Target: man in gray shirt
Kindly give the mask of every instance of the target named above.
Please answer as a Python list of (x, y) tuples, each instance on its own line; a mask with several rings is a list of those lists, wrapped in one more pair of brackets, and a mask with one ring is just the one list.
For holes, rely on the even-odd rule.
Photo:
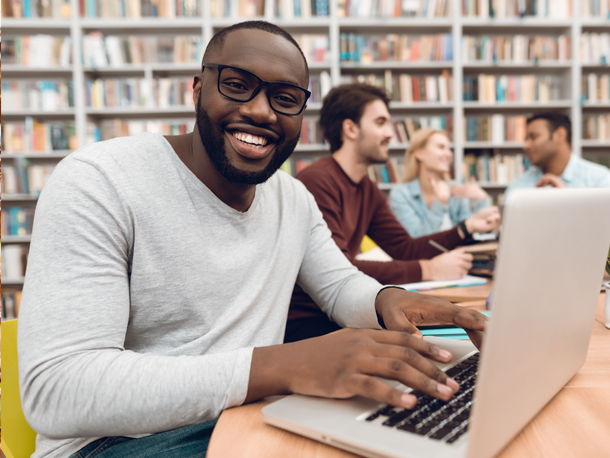
[[(479, 345), (486, 322), (482, 315), (444, 301), (382, 286), (356, 269), (337, 248), (317, 206), (302, 184), (277, 170), (296, 146), (307, 98), (308, 68), (303, 54), (287, 32), (268, 23), (253, 21), (226, 28), (213, 37), (204, 55), (202, 72), (193, 79), (197, 121), (194, 133), (170, 138), (148, 133), (82, 147), (59, 164), (39, 199), (21, 308), (18, 337), (22, 405), (27, 419), (38, 434), (35, 457), (179, 457), (204, 456), (212, 426), (224, 409), (271, 395), (294, 393), (341, 398), (364, 395), (385, 403), (413, 408), (415, 397), (389, 387), (374, 376), (394, 379), (446, 401), (459, 387), (423, 356), (445, 362), (452, 358), (448, 352), (423, 341), (415, 325), (430, 322), (450, 322), (464, 327)], [(292, 288), (296, 281), (336, 323), (353, 329), (281, 346)]]

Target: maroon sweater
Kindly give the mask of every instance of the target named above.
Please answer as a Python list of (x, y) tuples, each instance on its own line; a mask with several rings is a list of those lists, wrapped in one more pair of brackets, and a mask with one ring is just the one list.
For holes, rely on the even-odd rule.
[[(359, 270), (385, 284), (401, 284), (422, 281), (422, 273), (418, 259), (429, 259), (441, 253), (427, 242), (430, 238), (451, 250), (462, 242), (456, 228), (446, 231), (413, 239), (394, 216), (384, 195), (374, 183), (366, 176), (358, 185), (352, 181), (333, 158), (329, 157), (317, 161), (298, 174), (296, 178), (302, 181), (314, 197), (332, 234), (333, 239), (346, 256)], [(288, 319), (322, 315), (325, 314), (299, 286), (295, 286), (291, 302)], [(360, 245), (366, 234), (394, 259), (389, 262), (363, 261), (356, 260), (355, 256), (360, 252)]]

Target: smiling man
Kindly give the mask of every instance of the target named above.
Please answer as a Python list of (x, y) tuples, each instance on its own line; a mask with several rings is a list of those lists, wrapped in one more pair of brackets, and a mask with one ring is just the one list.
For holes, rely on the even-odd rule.
[[(193, 79), (197, 121), (194, 133), (175, 137), (147, 134), (101, 142), (79, 149), (59, 164), (40, 197), (25, 280), (18, 335), (20, 381), (24, 413), (38, 435), (35, 457), (184, 458), (204, 456), (214, 423), (224, 409), (271, 395), (293, 393), (342, 398), (360, 394), (394, 405), (413, 407), (416, 398), (388, 386), (374, 376), (393, 378), (441, 399), (449, 399), (459, 386), (423, 356), (446, 362), (451, 354), (422, 340), (414, 325), (424, 322), (450, 322), (465, 327), (478, 345), (486, 322), (482, 315), (444, 301), (382, 286), (353, 267), (336, 246), (314, 200), (299, 181), (276, 170), (292, 151), (297, 140), (308, 95), (308, 67), (296, 42), (280, 28), (257, 20), (230, 27), (213, 36), (204, 55), (202, 72)], [(291, 293), (295, 282), (302, 286), (338, 324), (354, 329), (293, 344), (281, 345)]]
[(528, 118), (524, 150), (533, 166), (510, 184), (506, 191), (506, 195), (516, 188), (547, 187), (563, 188), (568, 187), (579, 188), (610, 187), (610, 169), (583, 159), (571, 152), (571, 123), (568, 117), (560, 113), (541, 113)]
[[(433, 240), (445, 247), (454, 248), (463, 242), (466, 235), (458, 225), (451, 230), (413, 239), (390, 210), (386, 197), (368, 177), (367, 170), (369, 166), (387, 162), (389, 155), (389, 143), (393, 136), (389, 110), (389, 99), (382, 89), (367, 84), (355, 83), (334, 87), (324, 99), (320, 120), (324, 136), (330, 146), (331, 156), (317, 161), (297, 175), (314, 197), (337, 245), (351, 262), (360, 270), (383, 284), (402, 284), (427, 280), (453, 280), (464, 276), (472, 264), (472, 255), (461, 248), (439, 255), (439, 250), (430, 245), (429, 240)], [(342, 327), (328, 316), (300, 286), (296, 285), (292, 298), (284, 342), (292, 342), (329, 333)], [(366, 234), (393, 258), (390, 262), (359, 260), (355, 257)], [(468, 226), (474, 231), (488, 231), (496, 228), (478, 214), (469, 217)]]

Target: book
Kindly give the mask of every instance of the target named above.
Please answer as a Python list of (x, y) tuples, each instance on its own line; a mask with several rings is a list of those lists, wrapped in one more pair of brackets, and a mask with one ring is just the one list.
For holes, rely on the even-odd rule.
[(488, 279), (466, 275), (460, 279), (454, 280), (432, 281), (426, 281), (399, 285), (397, 285), (409, 291), (424, 291), (447, 288), (473, 286), (486, 285)]

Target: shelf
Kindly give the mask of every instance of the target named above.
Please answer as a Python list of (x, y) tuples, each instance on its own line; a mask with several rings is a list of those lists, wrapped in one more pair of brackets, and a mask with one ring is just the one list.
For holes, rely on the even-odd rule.
[(494, 110), (506, 108), (517, 109), (534, 109), (557, 108), (570, 108), (572, 103), (568, 100), (562, 100), (558, 101), (552, 101), (543, 103), (534, 101), (532, 102), (486, 102), (484, 103), (476, 101), (464, 101), (462, 106), (466, 109), (482, 109), (486, 110), (490, 109)]
[(21, 158), (28, 159), (39, 159), (43, 160), (48, 159), (61, 159), (65, 157), (73, 151), (69, 150), (62, 150), (60, 151), (45, 152), (17, 153), (8, 153), (2, 152), (1, 156), (3, 160), (4, 159), (17, 159)]
[(492, 18), (480, 18), (462, 17), (461, 22), (463, 27), (479, 28), (502, 27), (531, 28), (568, 28), (572, 26), (572, 21), (569, 19), (554, 19), (533, 17), (515, 18), (502, 18), (498, 19)]
[(610, 140), (589, 140), (585, 139), (581, 140), (581, 147), (592, 148), (603, 148), (609, 150), (610, 150)]
[(402, 183), (376, 183), (376, 184), (380, 190), (385, 191), (391, 190), (392, 188), (401, 184)]
[(306, 106), (306, 113), (305, 111), (306, 115), (308, 111), (317, 111), (321, 110), (322, 106), (322, 102), (308, 102)]
[(605, 70), (610, 71), (610, 63), (595, 63), (585, 62), (581, 64), (583, 70)]
[(12, 279), (8, 279), (3, 277), (1, 279), (1, 283), (3, 287), (16, 286), (22, 286), (24, 283), (24, 277)]
[(610, 108), (610, 101), (599, 101), (597, 102), (584, 102), (583, 101), (582, 106), (586, 108)]
[(2, 244), (11, 244), (30, 243), (31, 239), (31, 235), (22, 236), (2, 235), (1, 240)]
[(464, 142), (464, 149), (522, 149), (524, 145), (524, 142), (511, 142), (497, 143), (482, 141), (478, 141), (476, 142), (473, 141), (469, 142)]
[(202, 29), (204, 23), (201, 17), (197, 18), (141, 18), (137, 19), (129, 18), (115, 18), (109, 19), (105, 18), (95, 19), (82, 19), (78, 22), (84, 30), (131, 29), (144, 29), (167, 30)]
[(201, 72), (201, 67), (199, 63), (192, 63), (188, 64), (180, 63), (151, 63), (147, 64), (141, 64), (127, 65), (119, 67), (106, 67), (98, 68), (86, 67), (82, 70), (87, 73), (96, 73), (102, 75), (106, 73), (115, 74), (123, 73), (128, 74), (139, 73), (143, 73), (147, 71), (157, 72), (176, 73), (186, 72), (199, 73)]
[(27, 194), (9, 194), (3, 193), (1, 198), (3, 202), (36, 202), (38, 199), (38, 197)]
[(65, 117), (69, 116), (73, 117), (75, 114), (75, 109), (66, 109), (64, 110), (45, 111), (37, 110), (2, 110), (2, 116), (7, 117), (28, 117), (28, 116), (40, 118), (55, 117)]
[(390, 101), (390, 109), (403, 110), (401, 109), (416, 110), (439, 109), (452, 109), (455, 103), (451, 102), (404, 102)]
[(64, 30), (69, 33), (71, 25), (71, 21), (67, 19), (37, 18), (8, 18), (2, 17), (2, 27), (5, 33), (8, 32), (24, 30), (30, 31), (34, 29), (44, 29), (48, 30), (53, 29), (60, 30)]
[(572, 64), (572, 61), (553, 61), (543, 60), (545, 61), (509, 62), (463, 62), (463, 69), (494, 69), (498, 68), (505, 69), (526, 69), (530, 70), (539, 68), (548, 69), (552, 69), (571, 68)]
[(159, 115), (184, 115), (195, 116), (195, 107), (191, 106), (176, 106), (174, 107), (166, 107), (162, 108), (158, 107), (114, 107), (98, 109), (90, 108), (85, 108), (86, 115), (103, 117), (112, 116), (148, 115), (154, 116)]
[(606, 28), (610, 29), (610, 18), (606, 19), (599, 17), (601, 18), (585, 18), (581, 19), (581, 26), (583, 29), (592, 28)]
[(298, 144), (295, 149), (294, 153), (307, 153), (309, 152), (314, 153), (325, 152), (329, 152), (329, 145), (321, 144)]
[(411, 29), (451, 28), (453, 23), (453, 19), (449, 17), (436, 17), (432, 18), (412, 17), (389, 17), (387, 18), (374, 18), (370, 19), (362, 18), (340, 18), (337, 20), (339, 27), (365, 27), (369, 28), (388, 27), (407, 27)]
[(71, 67), (31, 67), (22, 65), (10, 64), (2, 64), (2, 75), (6, 77), (28, 75), (39, 77), (41, 73), (47, 76), (72, 76), (73, 71)]
[(383, 61), (379, 62), (364, 63), (360, 62), (340, 62), (340, 69), (355, 70), (361, 70), (371, 74), (371, 70), (383, 70), (390, 69), (394, 70), (405, 69), (448, 69), (453, 67), (453, 62), (449, 61), (434, 61), (426, 62), (414, 61), (410, 62), (392, 61)]

